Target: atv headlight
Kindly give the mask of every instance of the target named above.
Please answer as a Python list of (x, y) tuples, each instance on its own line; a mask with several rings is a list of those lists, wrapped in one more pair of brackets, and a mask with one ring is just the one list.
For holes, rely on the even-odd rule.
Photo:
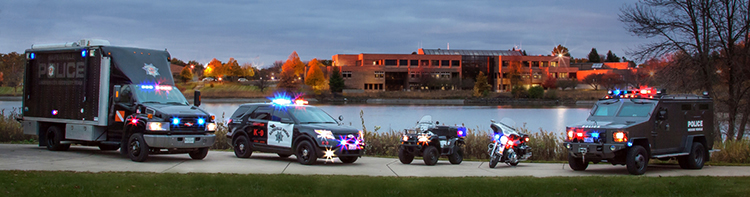
[(217, 127), (217, 124), (212, 122), (211, 123), (207, 123), (205, 129), (206, 127), (206, 131), (216, 131)]
[(169, 131), (169, 125), (171, 125), (167, 122), (148, 122), (147, 125), (147, 130), (152, 131)]

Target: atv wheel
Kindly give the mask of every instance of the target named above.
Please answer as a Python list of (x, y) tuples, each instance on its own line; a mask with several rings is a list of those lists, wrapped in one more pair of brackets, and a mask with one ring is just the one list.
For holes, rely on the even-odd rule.
[(571, 154), (569, 154), (568, 157), (569, 163), (569, 167), (575, 171), (583, 171), (587, 168), (588, 164), (588, 161), (584, 161), (583, 158), (576, 158)]
[(454, 149), (454, 153), (450, 155), (449, 156), (449, 160), (451, 164), (459, 164), (462, 162), (463, 158), (463, 149), (456, 145)]
[(435, 146), (429, 146), (424, 150), (423, 155), (423, 159), (426, 165), (431, 165), (429, 166), (435, 165), (438, 161), (440, 154), (440, 153), (438, 150)]
[(629, 149), (626, 160), (626, 164), (628, 172), (634, 175), (640, 175), (644, 174), (646, 170), (648, 165), (649, 159), (648, 152), (647, 154), (646, 149), (638, 145), (636, 145)]
[(413, 160), (415, 156), (411, 154), (403, 147), (399, 147), (398, 154), (399, 159), (402, 164), (410, 164)]

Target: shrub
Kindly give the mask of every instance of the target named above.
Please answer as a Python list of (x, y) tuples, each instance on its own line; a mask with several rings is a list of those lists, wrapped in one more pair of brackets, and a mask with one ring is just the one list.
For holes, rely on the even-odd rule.
[(520, 86), (516, 86), (512, 88), (511, 93), (512, 94), (514, 98), (527, 98), (529, 96), (527, 91), (524, 87)]
[(528, 92), (530, 98), (538, 99), (543, 97), (544, 95), (544, 88), (540, 86), (534, 86), (529, 89)]
[(15, 120), (16, 117), (20, 116), (20, 109), (13, 108), (9, 113), (4, 110), (0, 110), (0, 142), (15, 142), (13, 143), (21, 142), (25, 142), (34, 141), (38, 138), (34, 135), (24, 135), (21, 123)]
[(559, 79), (561, 80), (557, 80), (557, 87), (561, 88), (563, 90), (570, 88), (568, 89), (574, 90), (578, 84), (578, 81), (574, 79)]
[(739, 163), (750, 163), (750, 140), (742, 140), (736, 141), (728, 140), (723, 142), (719, 141), (715, 142), (713, 146), (714, 149), (720, 149), (720, 151), (711, 153), (711, 161), (716, 162)]
[(548, 89), (545, 95), (546, 100), (547, 99), (556, 99), (558, 98), (557, 94), (557, 90), (555, 89)]

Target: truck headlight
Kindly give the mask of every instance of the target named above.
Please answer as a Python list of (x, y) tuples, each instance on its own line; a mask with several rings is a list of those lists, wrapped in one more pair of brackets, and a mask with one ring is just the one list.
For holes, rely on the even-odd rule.
[(212, 122), (211, 123), (207, 123), (205, 129), (206, 127), (206, 131), (216, 131), (217, 127), (217, 124)]
[(168, 131), (170, 130), (169, 125), (171, 125), (167, 122), (148, 122), (147, 125), (147, 130), (152, 131)]

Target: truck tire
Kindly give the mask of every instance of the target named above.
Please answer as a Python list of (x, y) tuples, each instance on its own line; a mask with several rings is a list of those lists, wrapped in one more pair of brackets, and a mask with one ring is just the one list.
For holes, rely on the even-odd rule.
[(252, 150), (252, 145), (246, 136), (242, 135), (240, 135), (235, 139), (233, 144), (234, 154), (239, 158), (247, 158), (251, 156), (253, 151)]
[(402, 164), (410, 164), (413, 160), (415, 156), (409, 153), (403, 146), (399, 147), (398, 154), (399, 159)]
[(304, 165), (311, 165), (315, 163), (317, 159), (317, 155), (315, 149), (311, 143), (307, 140), (302, 140), (296, 147), (296, 156), (299, 162)]
[(686, 169), (701, 169), (704, 165), (706, 158), (705, 149), (702, 143), (698, 142), (694, 142), (691, 148), (691, 152), (686, 156), (682, 156), (678, 157), (678, 161), (680, 165), (681, 168)]
[(649, 156), (645, 148), (639, 145), (635, 145), (629, 149), (627, 154), (626, 163), (627, 169), (630, 174), (636, 175), (640, 175), (644, 174), (647, 168), (649, 160)]
[(141, 162), (145, 161), (148, 157), (149, 153), (149, 148), (147, 144), (146, 145), (145, 140), (142, 133), (135, 133), (130, 136), (130, 137), (128, 141), (128, 155), (129, 157), (132, 161)]
[(101, 145), (98, 145), (99, 149), (103, 151), (111, 151), (116, 150), (120, 148), (120, 145), (103, 144), (99, 144)]
[(425, 164), (430, 166), (435, 165), (438, 161), (440, 156), (440, 152), (438, 151), (437, 147), (433, 146), (429, 146), (424, 150), (423, 155), (423, 159)]
[(64, 138), (65, 134), (64, 131), (63, 131), (56, 126), (49, 126), (47, 130), (46, 135), (47, 145), (47, 149), (51, 151), (65, 151), (69, 149), (70, 145), (71, 144), (61, 144), (61, 142)]
[(583, 161), (583, 158), (576, 158), (571, 154), (569, 154), (568, 157), (569, 163), (569, 167), (575, 171), (583, 171), (587, 168), (588, 164), (588, 162), (587, 161)]
[(207, 147), (205, 148), (200, 148), (197, 150), (190, 152), (189, 155), (192, 159), (196, 160), (200, 160), (204, 159), (207, 155), (209, 151), (209, 148)]
[(344, 157), (339, 157), (340, 160), (344, 163), (353, 163), (359, 158), (356, 156), (342, 156)]
[(453, 154), (449, 155), (449, 162), (452, 164), (459, 164), (462, 162), (463, 158), (463, 149), (459, 146), (455, 145)]

